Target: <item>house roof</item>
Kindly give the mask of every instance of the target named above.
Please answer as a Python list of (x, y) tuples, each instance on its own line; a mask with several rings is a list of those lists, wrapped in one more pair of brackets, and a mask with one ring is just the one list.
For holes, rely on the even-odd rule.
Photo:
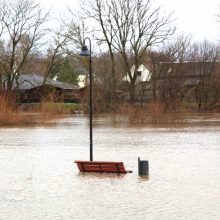
[(191, 61), (192, 62), (188, 61), (189, 62), (160, 62), (156, 67), (158, 72), (165, 73), (166, 78), (168, 76), (176, 75), (175, 74), (177, 70), (182, 76), (189, 77), (197, 77), (203, 75), (203, 76), (208, 75), (209, 75), (213, 68), (218, 69), (220, 68), (220, 62), (202, 61), (195, 62)]
[[(18, 79), (18, 85), (19, 90), (25, 90), (34, 88), (40, 86), (42, 86), (44, 81), (44, 76), (39, 74), (21, 74)], [(79, 89), (79, 87), (78, 85), (74, 85), (65, 83), (55, 80), (48, 78), (47, 78), (44, 84), (47, 85), (54, 87), (60, 88), (66, 90)], [(13, 89), (17, 87), (17, 83), (15, 81), (13, 84)]]

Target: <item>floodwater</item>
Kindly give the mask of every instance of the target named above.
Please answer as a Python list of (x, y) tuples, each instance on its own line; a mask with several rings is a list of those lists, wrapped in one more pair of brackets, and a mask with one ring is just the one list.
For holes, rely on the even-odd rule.
[[(0, 128), (0, 220), (68, 220), (77, 219), (81, 220), (126, 219), (137, 220), (154, 219), (175, 220), (179, 219), (206, 220), (220, 220), (220, 118), (218, 114), (209, 116), (197, 116), (180, 122), (135, 124), (122, 123), (108, 117), (95, 118), (94, 129), (94, 160), (108, 160), (123, 161), (128, 170), (133, 170), (133, 173), (124, 175), (112, 174), (79, 173), (73, 160), (85, 160), (89, 158), (89, 147), (88, 124), (87, 118), (82, 116), (60, 119), (53, 125), (35, 127), (10, 127)], [(138, 156), (145, 160), (149, 160), (150, 172), (149, 177), (139, 177), (137, 171), (137, 160)]]

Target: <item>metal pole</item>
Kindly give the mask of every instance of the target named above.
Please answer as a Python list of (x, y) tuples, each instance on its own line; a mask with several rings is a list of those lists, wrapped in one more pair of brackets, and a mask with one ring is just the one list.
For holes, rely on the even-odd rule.
[(89, 121), (90, 127), (89, 125), (90, 129), (90, 161), (93, 161), (93, 112), (92, 95), (92, 83), (93, 79), (92, 74), (92, 63), (91, 46), (91, 39), (87, 37), (87, 38), (84, 39), (84, 43), (85, 45), (85, 40), (88, 39), (90, 44), (89, 59), (89, 113), (90, 123)]
[(89, 65), (90, 75), (89, 73), (90, 85), (89, 99), (90, 119), (90, 161), (93, 161), (93, 119), (92, 121), (93, 116), (93, 112), (92, 97), (92, 65), (91, 48), (91, 39), (90, 41), (90, 50)]

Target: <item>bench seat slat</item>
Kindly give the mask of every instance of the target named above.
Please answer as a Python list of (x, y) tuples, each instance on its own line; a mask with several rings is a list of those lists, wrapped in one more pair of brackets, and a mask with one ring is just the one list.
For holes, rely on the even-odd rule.
[(90, 169), (97, 170), (101, 170), (105, 171), (112, 170), (116, 170), (117, 172), (117, 170), (121, 171), (125, 171), (124, 167), (118, 167), (120, 168), (110, 166), (106, 167), (100, 166), (78, 166), (80, 170), (86, 170)]
[(86, 163), (91, 164), (89, 163), (96, 164), (100, 164), (98, 163), (107, 164), (123, 164), (123, 162), (119, 161), (114, 161), (116, 162), (110, 161), (85, 161), (77, 160), (73, 162), (78, 163)]
[[(104, 166), (106, 167), (100, 166), (84, 166), (84, 169), (99, 169), (106, 170), (110, 169), (119, 170), (124, 170), (125, 171), (124, 167), (118, 167), (118, 168), (114, 166)], [(83, 166), (81, 166), (82, 168), (83, 170)]]

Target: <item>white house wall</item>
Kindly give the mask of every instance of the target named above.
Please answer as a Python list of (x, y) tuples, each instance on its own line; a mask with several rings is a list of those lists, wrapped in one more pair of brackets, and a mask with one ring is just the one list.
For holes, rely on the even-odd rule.
[(81, 88), (85, 87), (86, 85), (87, 78), (86, 75), (79, 75), (78, 78), (78, 86)]
[[(152, 75), (148, 68), (145, 65), (141, 64), (138, 69), (138, 71), (141, 71), (141, 76), (138, 76), (136, 82), (136, 83), (141, 82), (145, 82), (150, 80)], [(124, 81), (130, 82), (130, 78), (129, 78), (128, 74), (123, 78), (123, 82)], [(135, 66), (133, 65), (131, 68), (131, 73), (133, 77), (134, 74)]]

